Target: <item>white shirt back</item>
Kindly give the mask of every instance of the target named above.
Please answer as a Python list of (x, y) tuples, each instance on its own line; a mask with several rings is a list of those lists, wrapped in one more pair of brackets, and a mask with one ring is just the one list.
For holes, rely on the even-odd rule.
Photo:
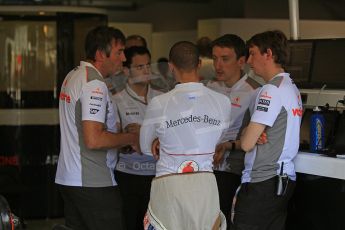
[(213, 163), (213, 157), (215, 150), (216, 144), (220, 142), (223, 136), (223, 132), (229, 127), (231, 106), (230, 105), (230, 100), (225, 96), (207, 88), (200, 83), (186, 83), (179, 84), (171, 91), (167, 93), (156, 97), (152, 99), (147, 108), (145, 117), (140, 135), (140, 142), (141, 148), (144, 154), (151, 155), (151, 146), (154, 139), (159, 137), (160, 145), (160, 157), (156, 166), (156, 176), (174, 173), (178, 173), (202, 171), (212, 171)]

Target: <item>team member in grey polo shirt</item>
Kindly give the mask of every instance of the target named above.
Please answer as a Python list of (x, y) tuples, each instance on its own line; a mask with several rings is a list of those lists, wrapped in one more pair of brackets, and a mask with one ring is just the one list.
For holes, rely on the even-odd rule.
[(212, 49), (213, 64), (216, 71), (216, 81), (211, 81), (207, 83), (207, 87), (225, 95), (230, 99), (231, 113), (230, 127), (227, 131), (226, 140), (228, 141), (217, 146), (216, 152), (214, 173), (217, 180), (220, 202), (220, 206), (227, 219), (229, 229), (230, 225), (230, 214), (233, 198), (237, 189), (241, 182), (242, 171), (244, 168), (244, 152), (240, 149), (239, 136), (240, 129), (245, 115), (248, 109), (253, 107), (253, 103), (260, 88), (260, 84), (245, 74), (242, 70), (245, 63), (245, 42), (239, 36), (232, 34), (226, 34), (216, 39), (211, 43)]
[[(276, 230), (285, 229), (285, 224), (288, 202), (294, 190), (296, 177), (293, 160), (298, 151), (302, 105), (299, 91), (288, 74), (283, 68), (287, 58), (287, 38), (281, 31), (267, 31), (253, 36), (247, 43), (249, 50), (248, 62), (255, 73), (264, 79), (267, 84), (263, 86), (256, 99), (254, 110), (250, 121), (241, 138), (241, 146), (246, 153), (245, 160), (245, 167), (242, 178), (242, 184), (238, 194), (235, 208), (234, 225), (236, 229), (247, 230), (255, 229), (262, 230)], [(263, 132), (266, 136), (267, 142), (263, 144), (256, 144), (261, 142)]]
[(123, 52), (124, 48), (124, 36), (121, 31), (111, 27), (101, 26), (90, 31), (87, 35), (85, 43), (85, 51), (87, 60), (82, 62), (67, 75), (63, 82), (59, 99), (59, 111), (61, 135), (61, 147), (55, 181), (59, 186), (64, 202), (65, 225), (75, 230), (95, 229), (113, 229), (115, 225), (118, 229), (122, 229), (122, 211), (120, 194), (113, 173), (116, 161), (116, 152), (114, 148), (130, 145), (139, 152), (138, 134), (128, 133), (117, 133), (115, 115), (108, 91), (104, 79), (112, 75), (122, 67), (122, 62), (126, 60)]

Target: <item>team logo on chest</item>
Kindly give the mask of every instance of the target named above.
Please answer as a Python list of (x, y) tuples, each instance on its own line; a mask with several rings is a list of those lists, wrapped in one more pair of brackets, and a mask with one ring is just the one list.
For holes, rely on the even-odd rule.
[(178, 169), (178, 173), (188, 173), (195, 172), (199, 171), (199, 167), (197, 163), (196, 162), (192, 160), (190, 160), (182, 162)]
[(231, 103), (232, 105), (232, 106), (241, 108), (240, 99), (240, 98), (238, 95), (237, 97), (233, 99)]

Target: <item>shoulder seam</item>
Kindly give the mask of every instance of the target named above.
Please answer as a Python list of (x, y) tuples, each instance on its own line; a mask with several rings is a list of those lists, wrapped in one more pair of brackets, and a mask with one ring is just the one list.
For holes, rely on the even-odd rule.
[(250, 86), (254, 89), (256, 89), (262, 86), (262, 85), (250, 77), (246, 77), (248, 78), (245, 80), (249, 86)]

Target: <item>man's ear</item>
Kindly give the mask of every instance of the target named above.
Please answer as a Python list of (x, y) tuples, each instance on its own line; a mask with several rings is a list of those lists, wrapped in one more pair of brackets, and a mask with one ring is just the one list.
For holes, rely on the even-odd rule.
[(95, 56), (95, 61), (97, 62), (98, 61), (102, 61), (106, 56), (105, 52), (101, 51), (102, 50), (97, 50)]
[(268, 48), (266, 52), (267, 56), (267, 58), (272, 59), (274, 59), (272, 50), (269, 48)]
[(241, 68), (242, 69), (243, 69), (245, 64), (246, 64), (246, 62), (245, 58), (246, 60), (245, 56), (240, 57), (237, 61), (237, 62)]
[(169, 69), (173, 74), (174, 72), (175, 66), (170, 62), (168, 62)]
[(169, 62), (168, 61), (170, 72), (171, 70), (172, 75), (176, 81), (176, 82), (180, 82), (179, 76), (178, 72), (179, 74), (178, 70), (173, 63)]

